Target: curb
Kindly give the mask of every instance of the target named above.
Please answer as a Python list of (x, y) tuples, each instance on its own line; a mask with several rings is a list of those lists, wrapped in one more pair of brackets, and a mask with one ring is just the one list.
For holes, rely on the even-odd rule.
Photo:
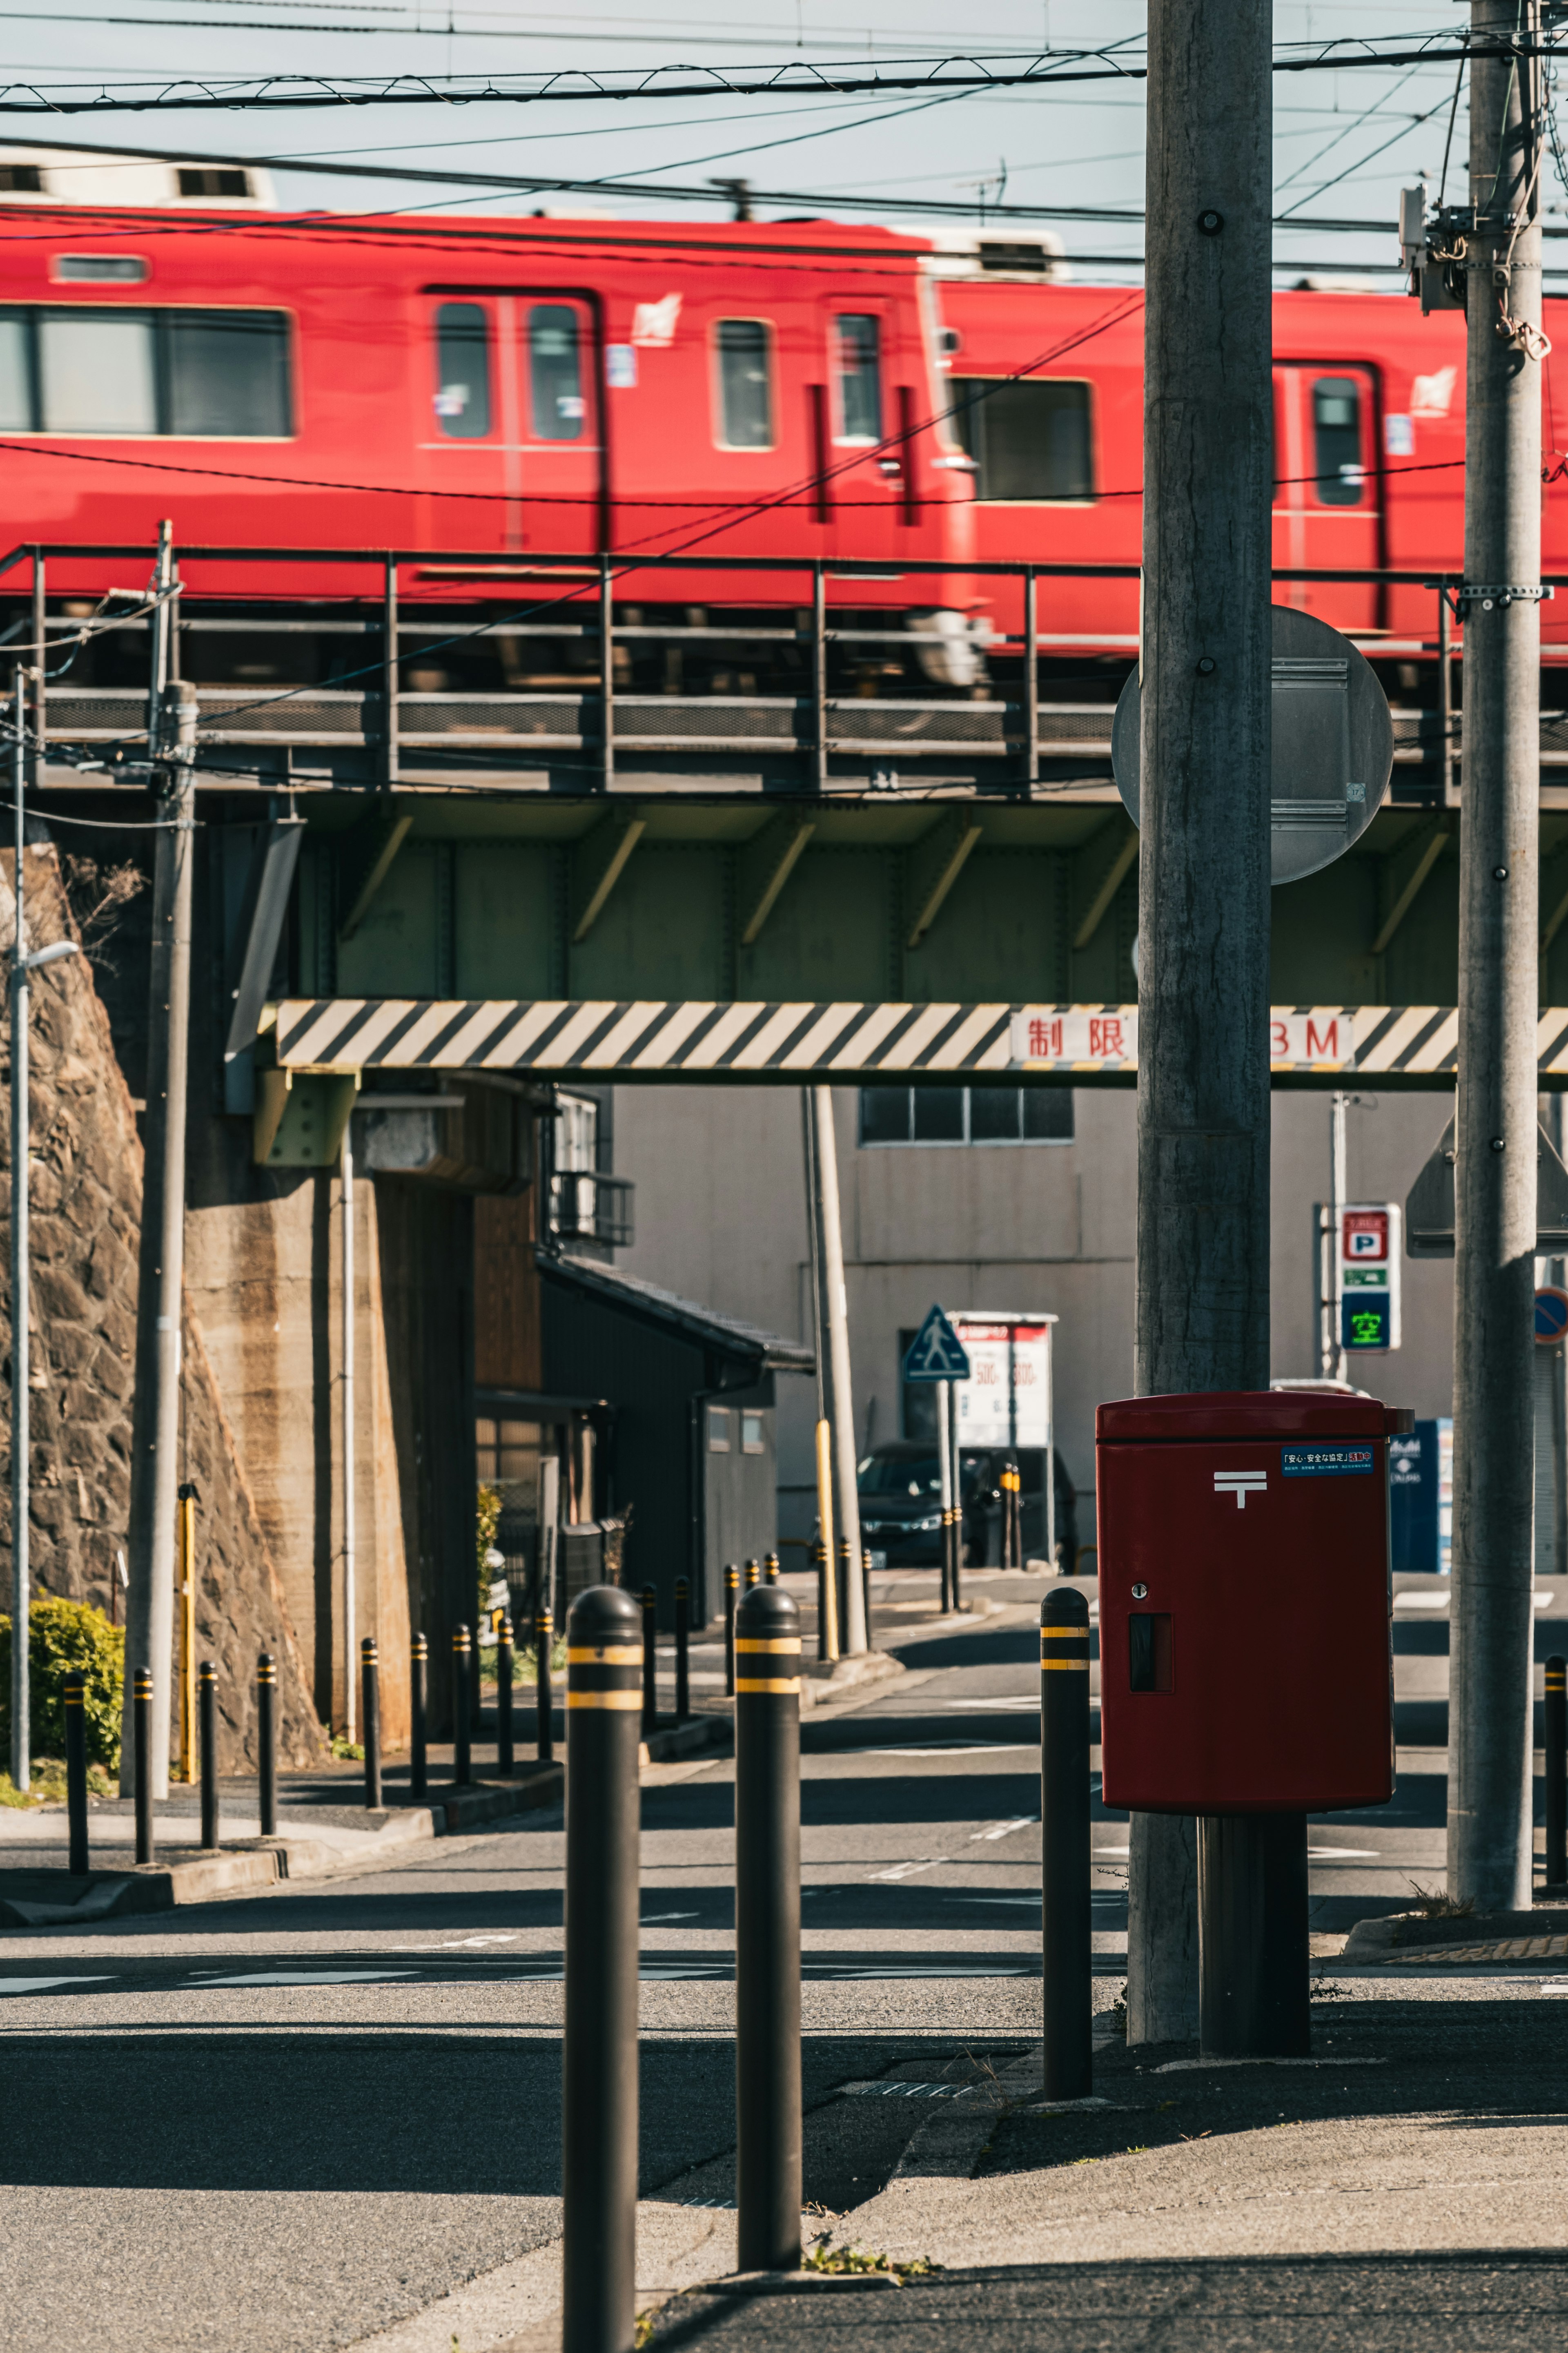
[(725, 1751), (733, 1744), (733, 1716), (728, 1712), (711, 1711), (656, 1732), (640, 1745), (639, 1762), (641, 1766), (676, 1761), (691, 1756)]
[[(357, 1850), (304, 1835), (259, 1840), (172, 1861), (70, 1878), (60, 1873), (60, 1885), (83, 1891), (69, 1902), (42, 1902), (0, 1894), (0, 1926), (25, 1927), (87, 1925), (105, 1918), (166, 1911), (238, 1893), (268, 1891), (284, 1881), (324, 1880), (394, 1867), (409, 1847), (561, 1802), (564, 1785), (563, 1767), (526, 1765), (515, 1785), (474, 1785), (430, 1806), (399, 1809)], [(30, 1882), (45, 1874), (27, 1872)]]

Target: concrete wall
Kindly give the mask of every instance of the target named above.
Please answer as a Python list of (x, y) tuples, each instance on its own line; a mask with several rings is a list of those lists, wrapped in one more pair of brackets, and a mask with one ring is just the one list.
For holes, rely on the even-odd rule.
[[(841, 1089), (835, 1097), (858, 1430), (874, 1441), (899, 1434), (899, 1330), (918, 1324), (930, 1304), (1055, 1312), (1059, 1444), (1076, 1486), (1092, 1491), (1094, 1407), (1131, 1389), (1136, 1100), (1131, 1091), (1079, 1091), (1071, 1145), (858, 1146), (857, 1092)], [(637, 1244), (617, 1258), (634, 1272), (784, 1334), (810, 1338), (799, 1094), (791, 1088), (619, 1087), (616, 1101), (616, 1166), (637, 1182)], [(1318, 1371), (1311, 1205), (1328, 1192), (1330, 1104), (1327, 1094), (1274, 1095), (1273, 1374), (1308, 1377)], [(1452, 1409), (1452, 1270), (1446, 1262), (1404, 1261), (1404, 1345), (1397, 1356), (1360, 1359), (1359, 1385), (1430, 1415)], [(1350, 1197), (1401, 1201), (1452, 1110), (1451, 1093), (1382, 1094), (1374, 1107), (1348, 1112)], [(789, 1379), (777, 1388), (781, 1535), (805, 1534), (812, 1513), (814, 1384)], [(1080, 1513), (1080, 1536), (1089, 1542), (1092, 1519)]]

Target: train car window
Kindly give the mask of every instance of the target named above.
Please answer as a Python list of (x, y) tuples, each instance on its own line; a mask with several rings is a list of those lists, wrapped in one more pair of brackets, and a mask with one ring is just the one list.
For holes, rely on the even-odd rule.
[(880, 321), (875, 314), (841, 314), (837, 317), (839, 412), (840, 438), (847, 440), (879, 441), (882, 437)]
[(1321, 504), (1349, 507), (1362, 502), (1366, 492), (1362, 438), (1361, 387), (1352, 377), (1323, 377), (1314, 380), (1311, 396), (1314, 444), (1315, 491)]
[(483, 306), (473, 303), (445, 303), (436, 312), (437, 387), (432, 403), (440, 430), (448, 438), (481, 438), (490, 431), (491, 403), (488, 321)]
[(153, 321), (148, 314), (85, 307), (77, 310), (45, 312), (37, 321), (43, 429), (51, 433), (125, 436), (153, 435), (158, 431), (157, 376)]
[(767, 322), (759, 320), (728, 319), (718, 322), (717, 343), (721, 400), (721, 444), (731, 448), (768, 449), (773, 445), (771, 332)]
[(0, 431), (26, 432), (36, 429), (36, 408), (30, 338), (26, 319), (15, 313), (0, 314)]
[(192, 312), (165, 313), (163, 324), (167, 350), (168, 430), (176, 435), (237, 438), (287, 438), (290, 431), (287, 322), (281, 315), (260, 312)]
[(1057, 501), (1089, 500), (1094, 494), (1089, 385), (1071, 380), (1011, 381), (955, 377), (950, 380), (953, 404), (952, 424), (963, 448), (976, 462), (976, 499), (984, 501)]
[(578, 314), (571, 306), (558, 304), (541, 304), (530, 309), (528, 327), (531, 425), (534, 437), (542, 440), (563, 441), (581, 438), (584, 431), (585, 404), (582, 383)]

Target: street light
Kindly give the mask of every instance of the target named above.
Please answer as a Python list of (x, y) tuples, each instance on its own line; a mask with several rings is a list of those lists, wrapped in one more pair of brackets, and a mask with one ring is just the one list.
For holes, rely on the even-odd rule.
[(15, 681), (13, 766), (15, 810), (15, 937), (10, 976), (12, 1060), (11, 1144), (12, 1198), (11, 1239), (12, 1365), (11, 1496), (13, 1551), (12, 1678), (12, 1778), (18, 1792), (30, 1788), (30, 1694), (28, 1663), (29, 1555), (29, 1290), (28, 1260), (29, 1136), (28, 1066), (29, 976), (35, 968), (79, 953), (77, 942), (59, 941), (31, 954), (26, 951), (24, 914), (24, 789), (26, 753), (26, 681), (32, 674), (18, 665)]

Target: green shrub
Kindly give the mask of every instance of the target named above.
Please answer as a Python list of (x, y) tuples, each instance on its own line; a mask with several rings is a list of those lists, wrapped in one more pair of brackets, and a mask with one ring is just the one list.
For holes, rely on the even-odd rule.
[[(120, 1763), (125, 1634), (95, 1608), (59, 1598), (43, 1597), (31, 1603), (29, 1613), (29, 1652), (32, 1747), (38, 1756), (64, 1757), (65, 1746), (63, 1685), (67, 1672), (79, 1668), (86, 1677), (84, 1705), (88, 1760), (116, 1773)], [(0, 1754), (9, 1759), (12, 1626), (9, 1616), (0, 1616)]]

